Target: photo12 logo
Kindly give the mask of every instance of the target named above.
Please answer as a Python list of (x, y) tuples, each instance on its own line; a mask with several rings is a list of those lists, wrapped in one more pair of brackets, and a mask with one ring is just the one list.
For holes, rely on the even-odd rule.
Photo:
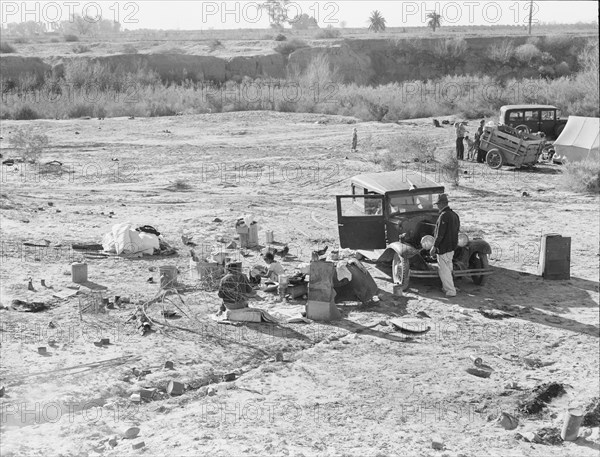
[[(88, 23), (97, 23), (103, 20), (110, 20), (116, 23), (138, 24), (137, 15), (140, 9), (138, 2), (78, 2), (74, 1), (58, 2), (28, 2), (2, 1), (1, 6), (1, 21), (3, 25), (12, 22), (26, 22), (31, 21), (44, 24), (58, 24), (63, 21), (74, 22), (78, 20), (82, 20)], [(81, 16), (76, 15), (80, 12)]]
[(530, 16), (532, 24), (538, 24), (537, 15), (540, 9), (538, 4), (534, 2), (488, 2), (468, 1), (456, 2), (452, 1), (446, 2), (410, 2), (402, 1), (401, 6), (401, 17), (402, 23), (406, 24), (417, 20), (421, 23), (426, 23), (432, 19), (432, 14), (436, 14), (446, 24), (455, 25), (459, 23), (468, 24), (482, 23), (489, 24), (497, 24), (502, 21), (517, 24), (524, 24), (528, 23)]
[(281, 1), (273, 0), (268, 0), (264, 2), (202, 2), (202, 14), (201, 19), (202, 23), (213, 22), (220, 19), (221, 23), (245, 23), (256, 24), (267, 18), (272, 27), (281, 26), (285, 23), (293, 25), (302, 21), (321, 22), (325, 24), (337, 24), (339, 21), (337, 17), (340, 9), (336, 2), (297, 2), (286, 0)]

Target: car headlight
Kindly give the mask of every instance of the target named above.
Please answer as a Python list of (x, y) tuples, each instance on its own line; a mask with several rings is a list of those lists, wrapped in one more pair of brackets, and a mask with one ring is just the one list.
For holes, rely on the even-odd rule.
[(461, 232), (459, 232), (458, 237), (458, 246), (460, 247), (464, 247), (469, 243), (469, 239), (467, 235)]
[(430, 250), (434, 245), (434, 237), (430, 235), (424, 235), (421, 240), (421, 244), (422, 248), (426, 250)]

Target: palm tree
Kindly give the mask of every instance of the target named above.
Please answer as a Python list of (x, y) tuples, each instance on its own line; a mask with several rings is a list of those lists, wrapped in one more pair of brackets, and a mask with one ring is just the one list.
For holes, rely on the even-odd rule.
[(427, 14), (427, 16), (426, 16), (429, 20), (427, 23), (428, 26), (432, 28), (433, 32), (435, 32), (436, 28), (441, 27), (441, 24), (442, 16), (434, 11)]
[(370, 17), (368, 21), (370, 24), (368, 30), (375, 32), (380, 32), (385, 31), (386, 27), (386, 21), (385, 19), (378, 10), (372, 12)]

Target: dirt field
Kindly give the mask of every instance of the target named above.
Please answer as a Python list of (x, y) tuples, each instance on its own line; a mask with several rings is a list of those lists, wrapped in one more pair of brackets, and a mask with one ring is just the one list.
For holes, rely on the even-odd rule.
[[(596, 456), (600, 447), (598, 427), (583, 427), (579, 440), (556, 445), (527, 443), (515, 434), (561, 426), (566, 407), (588, 406), (599, 390), (598, 336), (599, 217), (598, 198), (561, 189), (560, 166), (544, 164), (529, 172), (491, 171), (487, 166), (463, 162), (460, 187), (444, 183), (467, 234), (481, 234), (492, 245), (494, 273), (482, 287), (467, 279), (457, 281), (458, 297), (449, 299), (442, 295), (439, 281), (413, 280), (405, 297), (394, 297), (390, 278), (366, 263), (380, 289), (380, 301), (366, 306), (352, 301), (339, 304), (343, 319), (332, 323), (286, 324), (286, 319), (303, 311), (303, 300), (282, 303), (264, 291), (250, 305), (264, 309), (280, 320), (280, 325), (252, 324), (237, 327), (218, 325), (211, 318), (221, 302), (213, 290), (204, 290), (188, 277), (189, 255), (180, 235), (193, 236), (193, 241), (219, 251), (235, 236), (235, 219), (250, 213), (260, 220), (259, 239), (264, 246), (265, 230), (273, 230), (276, 242), (289, 244), (291, 253), (282, 263), (289, 273), (313, 251), (338, 241), (334, 196), (348, 192), (348, 177), (382, 168), (368, 159), (392, 139), (413, 132), (441, 142), (440, 153), (453, 147), (453, 129), (432, 127), (430, 118), (397, 124), (359, 123), (344, 117), (259, 112), (154, 118), (20, 122), (2, 121), (2, 160), (14, 155), (7, 141), (15, 128), (31, 124), (48, 135), (51, 143), (40, 162), (62, 161), (61, 174), (24, 165), (2, 166), (2, 225), (1, 303), (8, 307), (14, 299), (48, 303), (51, 309), (37, 313), (1, 310), (0, 384), (5, 386), (1, 425), (2, 455), (143, 455), (428, 456)], [(82, 257), (69, 248), (75, 242), (99, 242), (115, 223), (155, 226), (178, 251), (177, 256), (87, 259), (90, 282), (74, 297), (52, 300), (52, 294), (71, 286), (70, 263)], [(181, 298), (149, 306), (150, 314), (164, 324), (142, 337), (129, 319), (138, 304), (157, 295), (158, 266), (177, 265), (181, 272)], [(555, 232), (572, 238), (570, 281), (545, 281), (536, 274), (540, 235)], [(563, 383), (567, 393), (530, 416), (516, 410), (533, 387), (550, 382)], [(78, 315), (78, 299), (94, 289), (106, 297), (129, 297), (131, 303), (106, 313)], [(390, 328), (387, 319), (425, 312), (429, 333), (410, 338)], [(470, 355), (478, 355), (495, 370), (487, 380), (469, 375)], [(137, 405), (128, 398), (143, 386), (161, 389), (154, 399)], [(502, 411), (519, 417), (519, 427), (507, 431), (494, 421)], [(163, 391), (172, 378), (190, 387), (182, 396), (171, 397)], [(480, 308), (507, 311), (514, 317), (492, 321), (478, 312)], [(420, 170), (431, 178), (448, 181), (434, 163)], [(140, 426), (139, 438), (121, 439), (122, 431), (132, 425)], [(358, 128), (359, 152), (350, 153), (351, 128)], [(25, 248), (21, 242), (49, 240), (47, 249)], [(163, 306), (184, 316), (166, 321), (160, 316)], [(243, 259), (244, 269), (260, 261), (258, 250)], [(238, 372), (235, 382), (217, 382), (221, 374)], [(93, 345), (101, 336), (111, 340), (106, 348)], [(443, 450), (432, 449), (433, 435), (443, 442)], [(151, 371), (137, 380), (132, 368)], [(166, 359), (174, 362), (174, 370), (163, 369)], [(275, 353), (283, 352), (285, 362), (275, 362)], [(47, 346), (48, 355), (37, 354), (38, 346)], [(132, 449), (141, 440), (145, 448)], [(27, 290), (30, 277), (35, 291)]]

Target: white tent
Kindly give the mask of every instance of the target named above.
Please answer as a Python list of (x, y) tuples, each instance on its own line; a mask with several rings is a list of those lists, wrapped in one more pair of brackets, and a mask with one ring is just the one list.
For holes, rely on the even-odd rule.
[(599, 142), (600, 130), (600, 118), (569, 116), (568, 120), (563, 131), (554, 143), (556, 153), (556, 157), (568, 162), (575, 162), (587, 159), (600, 160)]

